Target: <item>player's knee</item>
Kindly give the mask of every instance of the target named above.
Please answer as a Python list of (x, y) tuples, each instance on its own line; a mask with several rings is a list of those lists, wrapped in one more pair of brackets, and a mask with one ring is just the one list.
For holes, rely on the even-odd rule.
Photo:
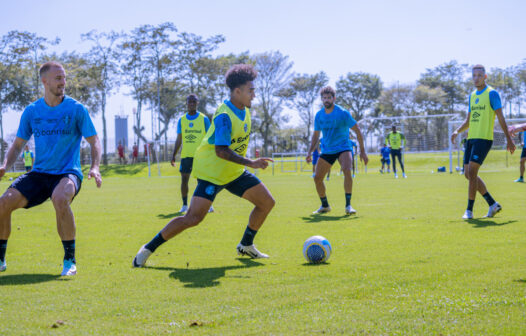
[(15, 208), (12, 200), (7, 197), (5, 195), (1, 197), (0, 198), (0, 216), (7, 215), (9, 215)]
[(187, 213), (185, 216), (185, 221), (186, 227), (193, 227), (198, 225), (204, 219), (204, 215), (192, 213)]
[(71, 199), (72, 198), (65, 194), (56, 194), (52, 196), (52, 202), (56, 210), (64, 209), (68, 207)]
[(265, 198), (264, 202), (263, 203), (263, 207), (266, 211), (270, 212), (273, 208), (275, 205), (275, 200), (270, 194), (269, 197)]
[(315, 174), (314, 181), (316, 183), (323, 183), (324, 176), (321, 174)]

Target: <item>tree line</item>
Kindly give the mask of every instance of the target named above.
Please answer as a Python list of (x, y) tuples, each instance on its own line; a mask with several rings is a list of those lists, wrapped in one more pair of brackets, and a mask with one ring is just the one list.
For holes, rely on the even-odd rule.
[[(136, 103), (133, 114), (133, 131), (142, 142), (163, 141), (167, 150), (167, 132), (171, 122), (186, 112), (185, 99), (189, 93), (196, 93), (200, 99), (198, 109), (211, 117), (218, 104), (229, 96), (224, 83), (224, 74), (231, 65), (239, 63), (252, 63), (258, 71), (256, 100), (252, 107), (257, 112), (253, 118), (253, 130), (262, 143), (262, 153), (267, 156), (271, 151), (307, 146), (312, 134), (315, 113), (321, 106), (319, 102), (319, 90), (330, 82), (324, 71), (313, 74), (301, 74), (293, 72), (293, 61), (277, 50), (252, 55), (247, 51), (239, 54), (215, 55), (215, 51), (226, 39), (221, 35), (206, 37), (179, 31), (173, 23), (166, 22), (158, 25), (143, 25), (126, 32), (99, 32), (94, 30), (81, 35), (80, 39), (89, 45), (88, 52), (65, 51), (61, 53), (49, 52), (50, 47), (61, 44), (59, 38), (49, 39), (27, 31), (11, 31), (0, 38), (0, 132), (2, 161), (5, 145), (2, 115), (9, 109), (21, 112), (25, 106), (43, 95), (38, 72), (40, 65), (49, 60), (56, 60), (64, 65), (68, 77), (67, 94), (85, 104), (92, 115), (101, 115), (102, 123), (103, 162), (107, 163), (106, 103), (109, 97), (122, 87)], [(453, 60), (425, 71), (415, 83), (385, 86), (378, 75), (361, 72), (346, 73), (336, 80), (337, 103), (350, 111), (356, 120), (374, 117), (429, 115), (452, 113), (466, 114), (467, 96), (472, 89), (470, 78), (470, 66)], [(521, 116), (521, 103), (526, 99), (526, 62), (505, 69), (495, 68), (488, 69), (488, 83), (497, 89), (510, 114)], [(145, 134), (143, 114), (150, 110), (154, 127), (151, 135)], [(300, 124), (292, 128), (283, 128), (290, 117), (285, 108), (297, 114)]]

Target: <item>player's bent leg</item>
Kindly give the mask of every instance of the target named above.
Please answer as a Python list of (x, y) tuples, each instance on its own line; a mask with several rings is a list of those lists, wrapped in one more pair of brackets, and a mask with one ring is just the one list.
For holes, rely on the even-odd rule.
[(198, 225), (204, 219), (207, 214), (209, 209), (213, 202), (203, 197), (193, 196), (191, 200), (190, 206), (187, 213), (183, 216), (172, 219), (161, 231), (162, 236), (164, 240), (168, 240), (172, 238), (183, 231), (191, 227)]
[(331, 209), (327, 202), (326, 195), (326, 190), (324, 182), (324, 178), (330, 170), (332, 166), (332, 164), (328, 162), (320, 156), (316, 165), (316, 171), (314, 179), (316, 190), (322, 202), (322, 204), (319, 209), (313, 212), (315, 214), (326, 213), (330, 211)]
[(61, 273), (62, 276), (71, 276), (76, 275), (77, 272), (75, 256), (75, 240), (76, 230), (73, 212), (72, 211), (70, 205), (77, 191), (78, 187), (73, 180), (67, 177), (62, 177), (54, 189), (51, 198), (56, 214), (57, 230), (62, 242), (64, 248), (63, 269)]
[(248, 226), (253, 230), (259, 230), (267, 216), (275, 205), (275, 201), (270, 192), (262, 182), (246, 190), (241, 197), (251, 202), (255, 206), (251, 213), (249, 217), (249, 222)]
[(57, 230), (59, 235), (62, 240), (74, 240), (76, 231), (74, 217), (70, 205), (77, 190), (74, 182), (69, 178), (63, 177), (53, 191), (51, 199), (56, 212)]
[(468, 190), (468, 198), (471, 200), (475, 200), (476, 196), (476, 193), (478, 189), (478, 183), (479, 181), (478, 172), (480, 168), (480, 164), (477, 163), (471, 160), (467, 166), (467, 170), (466, 175), (469, 183)]
[(342, 168), (342, 172), (344, 173), (344, 187), (346, 204), (345, 209), (345, 213), (348, 215), (355, 214), (356, 211), (351, 205), (352, 187), (353, 183), (351, 171), (352, 163), (352, 158), (349, 152), (342, 152), (339, 157), (339, 161)]
[(14, 210), (25, 207), (28, 202), (26, 198), (17, 190), (13, 188), (9, 188), (0, 198), (0, 240), (6, 240), (9, 238), (11, 230), (11, 215)]
[(28, 202), (26, 198), (17, 190), (13, 188), (9, 188), (0, 198), (0, 267), (0, 272), (6, 271), (6, 263), (5, 256), (7, 245), (7, 241), (10, 235), (11, 229), (11, 213), (15, 210), (26, 206)]

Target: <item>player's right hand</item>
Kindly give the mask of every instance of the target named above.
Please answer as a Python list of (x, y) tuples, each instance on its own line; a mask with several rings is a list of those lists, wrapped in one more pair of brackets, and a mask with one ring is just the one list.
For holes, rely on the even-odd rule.
[(451, 138), (451, 143), (454, 144), (455, 144), (455, 140), (458, 135), (458, 134), (456, 131), (452, 133)]
[(307, 163), (311, 163), (312, 161), (312, 156), (310, 152), (306, 157), (306, 161)]
[(269, 162), (274, 162), (272, 159), (268, 158), (259, 158), (255, 160), (252, 160), (252, 165), (251, 163), (250, 167), (256, 169), (260, 168), (263, 169), (267, 168)]
[(171, 160), (171, 164), (174, 168), (176, 166), (175, 161), (175, 159), (173, 159)]

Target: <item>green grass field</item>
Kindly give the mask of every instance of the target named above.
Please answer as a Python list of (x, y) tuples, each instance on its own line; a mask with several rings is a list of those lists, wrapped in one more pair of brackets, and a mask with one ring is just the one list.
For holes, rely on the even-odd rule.
[[(272, 256), (267, 260), (239, 259), (234, 251), (246, 226), (250, 205), (225, 191), (220, 194), (214, 204), (216, 212), (207, 216), (202, 224), (181, 234), (158, 249), (143, 269), (133, 269), (130, 264), (139, 247), (148, 241), (174, 216), (181, 205), (177, 170), (164, 163), (160, 169), (164, 177), (148, 178), (146, 166), (125, 167), (112, 166), (104, 170), (103, 189), (97, 190), (92, 181), (85, 180), (81, 191), (72, 206), (76, 216), (78, 275), (70, 278), (59, 277), (63, 250), (55, 228), (55, 215), (50, 202), (29, 210), (18, 210), (13, 216), (13, 227), (7, 254), (8, 270), (0, 275), (0, 335), (66, 334), (81, 335), (161, 335), (165, 334), (274, 335), (350, 334), (367, 335), (526, 335), (526, 218), (524, 210), (526, 184), (512, 183), (517, 176), (519, 155), (514, 154), (505, 168), (503, 152), (493, 151), (481, 173), (493, 196), (503, 205), (503, 211), (493, 219), (483, 219), (488, 208), (481, 196), (477, 198), (474, 211), (476, 219), (469, 221), (460, 220), (467, 202), (467, 182), (460, 174), (436, 174), (436, 167), (448, 165), (447, 154), (406, 155), (408, 178), (395, 180), (392, 175), (378, 174), (378, 156), (374, 155), (367, 174), (360, 172), (355, 180), (352, 205), (358, 210), (357, 216), (344, 217), (343, 179), (333, 168), (333, 175), (327, 184), (329, 201), (333, 209), (329, 215), (313, 217), (309, 214), (320, 205), (309, 173), (259, 172), (278, 203), (255, 239), (258, 248)], [(332, 243), (333, 253), (328, 263), (315, 266), (306, 264), (302, 254), (303, 241), (311, 235), (323, 235)], [(3, 190), (10, 184), (4, 179), (0, 184)]]

